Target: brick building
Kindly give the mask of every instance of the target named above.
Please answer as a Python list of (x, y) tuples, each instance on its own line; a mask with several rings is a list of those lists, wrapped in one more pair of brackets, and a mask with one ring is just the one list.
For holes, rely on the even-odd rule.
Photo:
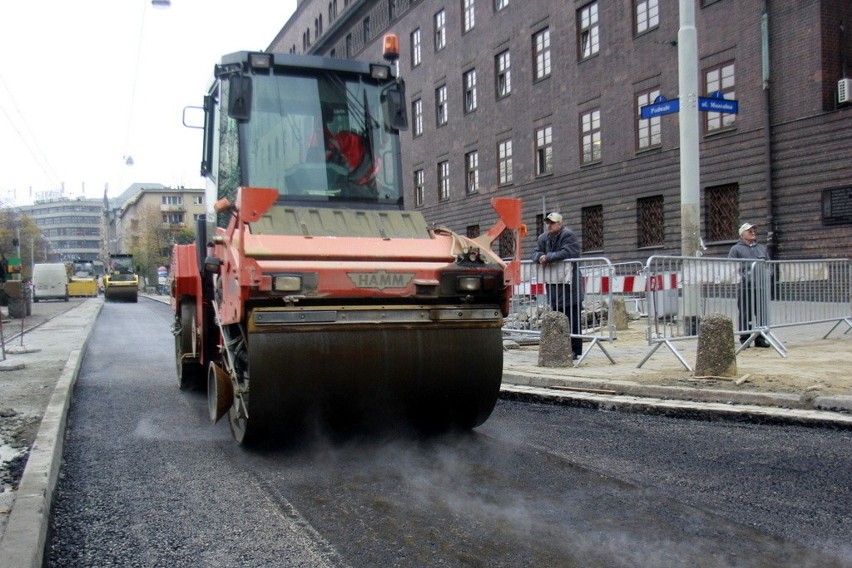
[[(410, 179), (405, 190), (407, 207), (421, 210), (428, 220), (472, 235), (489, 227), (494, 217), (487, 201), (494, 196), (522, 197), (530, 236), (524, 241), (525, 255), (532, 249), (544, 212), (557, 209), (582, 237), (583, 253), (624, 261), (680, 252), (680, 174), (678, 113), (641, 120), (639, 108), (662, 97), (677, 99), (679, 8), (676, 0), (300, 0), (294, 14), (270, 44), (269, 51), (379, 60), (383, 34), (394, 31), (401, 42), (400, 74), (406, 79), (412, 128), (403, 135), (403, 166)], [(754, 221), (777, 259), (850, 256), (852, 249), (852, 13), (850, 0), (695, 0), (700, 96), (718, 92), (739, 102), (738, 114), (700, 113), (700, 184), (701, 232), (708, 256), (726, 255), (741, 221)]]

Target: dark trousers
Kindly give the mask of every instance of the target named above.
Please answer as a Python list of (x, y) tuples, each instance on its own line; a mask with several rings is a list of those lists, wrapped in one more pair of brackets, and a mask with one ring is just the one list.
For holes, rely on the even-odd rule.
[(574, 337), (582, 335), (581, 319), (582, 299), (572, 296), (572, 288), (570, 285), (556, 284), (547, 284), (547, 292), (550, 308), (555, 311), (565, 314), (569, 320), (572, 337), (571, 338), (572, 353), (577, 356), (582, 355), (582, 337)]
[(750, 281), (744, 281), (737, 290), (737, 300), (739, 313), (738, 324), (740, 330), (748, 330), (754, 327), (759, 327), (765, 325), (765, 312), (768, 300), (765, 288), (752, 286)]

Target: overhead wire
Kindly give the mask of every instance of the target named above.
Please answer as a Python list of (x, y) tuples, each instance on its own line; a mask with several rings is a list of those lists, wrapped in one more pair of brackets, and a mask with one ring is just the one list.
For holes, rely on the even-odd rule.
[[(0, 82), (5, 90), (8, 98), (18, 119), (18, 122), (12, 117), (0, 101), (0, 109), (32, 158), (38, 167), (52, 183), (56, 184), (57, 188), (60, 184), (60, 178), (39, 146), (37, 138), (27, 122), (16, 101), (12, 91), (2, 75), (0, 73)], [(21, 131), (18, 124), (22, 125), (26, 133)]]

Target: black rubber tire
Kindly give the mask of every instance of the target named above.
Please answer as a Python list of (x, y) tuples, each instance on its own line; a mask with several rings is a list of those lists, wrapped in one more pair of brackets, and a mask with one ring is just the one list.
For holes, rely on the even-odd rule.
[(195, 317), (195, 306), (193, 301), (190, 299), (181, 301), (180, 310), (180, 331), (175, 337), (175, 355), (178, 387), (182, 390), (196, 390), (206, 383), (206, 374), (204, 366), (196, 359), (186, 359), (182, 357), (185, 353), (193, 353), (193, 337), (192, 330)]

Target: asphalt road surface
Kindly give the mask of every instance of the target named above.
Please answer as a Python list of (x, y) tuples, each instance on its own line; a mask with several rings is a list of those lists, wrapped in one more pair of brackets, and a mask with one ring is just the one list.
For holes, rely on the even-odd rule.
[(301, 445), (247, 452), (234, 444), (225, 422), (209, 424), (204, 394), (180, 392), (176, 385), (169, 307), (140, 299), (138, 304), (105, 303), (95, 327), (75, 391), (46, 557), (48, 566), (583, 566), (709, 566), (852, 566), (852, 433), (846, 431), (683, 420), (501, 400), (489, 422), (472, 432), (423, 439), (397, 432), (364, 436), (313, 437)]

